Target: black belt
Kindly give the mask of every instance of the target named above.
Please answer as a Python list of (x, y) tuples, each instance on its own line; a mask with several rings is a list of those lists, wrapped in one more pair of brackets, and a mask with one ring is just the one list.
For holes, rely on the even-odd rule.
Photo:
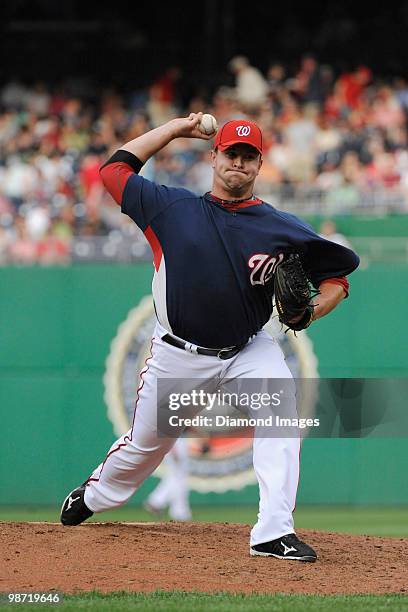
[(229, 359), (233, 357), (244, 347), (246, 343), (245, 344), (228, 347), (220, 349), (211, 349), (197, 346), (192, 344), (176, 338), (168, 334), (167, 334), (162, 337), (163, 341), (173, 346), (190, 352), (208, 356), (215, 356), (223, 360)]

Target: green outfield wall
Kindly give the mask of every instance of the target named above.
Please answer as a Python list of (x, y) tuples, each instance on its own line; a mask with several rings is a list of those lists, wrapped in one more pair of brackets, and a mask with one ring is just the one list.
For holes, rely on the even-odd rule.
[[(115, 437), (104, 406), (102, 378), (111, 340), (130, 309), (150, 292), (152, 265), (148, 263), (128, 265), (87, 265), (62, 268), (0, 268), (0, 428), (0, 504), (59, 504), (67, 489), (81, 482), (104, 456)], [(366, 264), (351, 277), (351, 297), (333, 313), (310, 329), (321, 376), (408, 377), (406, 307), (408, 300), (407, 265)], [(407, 439), (356, 439), (306, 440), (303, 446), (299, 503), (368, 504), (408, 504), (407, 459)], [(250, 503), (256, 500), (256, 487), (224, 494), (193, 494), (193, 501), (207, 503)], [(135, 496), (131, 503), (138, 503), (155, 482), (151, 478)]]
[[(335, 221), (338, 230), (350, 238), (357, 237), (384, 237), (407, 238), (408, 234), (408, 215), (402, 214), (374, 214), (372, 210), (368, 215), (352, 215), (348, 214), (344, 215), (336, 215), (332, 217)], [(305, 220), (318, 230), (322, 222), (329, 217), (326, 215), (304, 215)]]

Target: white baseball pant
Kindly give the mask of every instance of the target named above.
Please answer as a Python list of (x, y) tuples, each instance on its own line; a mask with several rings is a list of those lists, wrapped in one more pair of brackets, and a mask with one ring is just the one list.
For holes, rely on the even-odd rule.
[(168, 508), (169, 516), (174, 520), (186, 521), (191, 519), (192, 515), (189, 501), (188, 472), (188, 440), (184, 437), (180, 437), (176, 441), (173, 447), (164, 458), (166, 472), (159, 483), (147, 498), (147, 503), (157, 510), (164, 510)]
[[(230, 359), (221, 360), (217, 357), (194, 354), (168, 344), (161, 339), (168, 331), (157, 323), (151, 346), (151, 353), (141, 374), (141, 383), (138, 391), (132, 427), (113, 444), (104, 461), (94, 471), (88, 481), (84, 499), (89, 509), (94, 512), (101, 512), (124, 504), (144, 481), (156, 468), (175, 443), (176, 438), (160, 437), (157, 432), (157, 383), (159, 378), (188, 379), (204, 379), (208, 381), (221, 381), (225, 379), (247, 378), (268, 379), (292, 379), (292, 375), (286, 363), (280, 345), (264, 331), (259, 332), (238, 354)], [(259, 510), (257, 522), (251, 531), (250, 545), (254, 545), (272, 540), (294, 531), (293, 512), (295, 505), (299, 474), (300, 437), (270, 437), (259, 435), (255, 428), (253, 447), (253, 463), (259, 486)], [(296, 399), (293, 393), (293, 414), (296, 415)]]

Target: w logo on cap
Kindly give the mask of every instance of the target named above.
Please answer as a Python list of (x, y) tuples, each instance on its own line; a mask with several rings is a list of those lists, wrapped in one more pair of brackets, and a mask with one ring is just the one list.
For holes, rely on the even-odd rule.
[(236, 127), (236, 131), (239, 137), (245, 137), (249, 135), (251, 131), (251, 127), (248, 125), (240, 125)]
[(235, 144), (245, 144), (254, 147), (262, 156), (262, 133), (259, 127), (256, 123), (247, 120), (243, 119), (232, 120), (226, 123), (218, 132), (214, 144), (215, 149), (219, 148), (221, 151), (225, 151), (229, 147)]

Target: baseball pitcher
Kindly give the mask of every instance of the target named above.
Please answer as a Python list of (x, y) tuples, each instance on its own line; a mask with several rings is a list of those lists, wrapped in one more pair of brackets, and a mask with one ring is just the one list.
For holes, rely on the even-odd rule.
[[(359, 259), (353, 251), (322, 238), (296, 216), (279, 211), (254, 195), (254, 184), (262, 164), (263, 136), (257, 124), (243, 119), (227, 122), (217, 133), (211, 155), (213, 182), (211, 191), (200, 196), (183, 189), (159, 185), (145, 179), (139, 173), (144, 163), (175, 138), (195, 138), (209, 140), (215, 136), (200, 129), (202, 113), (192, 113), (186, 118), (174, 119), (123, 145), (102, 167), (101, 176), (107, 189), (121, 208), (143, 231), (153, 250), (154, 274), (152, 285), (157, 321), (151, 344), (151, 352), (141, 376), (132, 426), (129, 431), (115, 442), (102, 462), (83, 484), (70, 493), (62, 505), (61, 522), (65, 525), (78, 525), (92, 515), (124, 504), (155, 469), (174, 444), (176, 437), (160, 436), (157, 429), (157, 406), (161, 403), (159, 379), (204, 379), (208, 381), (258, 379), (292, 379), (279, 344), (263, 330), (275, 307), (281, 323), (294, 330), (304, 329), (332, 311), (348, 295), (349, 285), (346, 277), (358, 267)], [(249, 554), (312, 562), (317, 559), (316, 551), (296, 537), (293, 518), (299, 475), (300, 436), (273, 437), (258, 435), (255, 428), (253, 447), (253, 465), (258, 480), (260, 498), (258, 519), (251, 532)], [(295, 392), (289, 400), (295, 405)]]

